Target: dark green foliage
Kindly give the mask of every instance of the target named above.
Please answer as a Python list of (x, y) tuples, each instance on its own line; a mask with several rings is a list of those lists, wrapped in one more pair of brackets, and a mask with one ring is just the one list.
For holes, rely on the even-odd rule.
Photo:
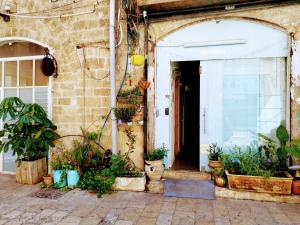
[(208, 156), (209, 160), (212, 160), (217, 161), (222, 159), (223, 151), (223, 149), (216, 144), (213, 144), (209, 146), (209, 150), (208, 151), (209, 155)]
[(134, 88), (127, 90), (122, 91), (117, 95), (121, 97), (125, 97), (128, 103), (131, 104), (137, 104), (139, 103), (137, 98), (140, 96), (142, 96), (142, 94), (139, 89), (138, 87), (134, 87)]
[(262, 163), (258, 150), (253, 149), (255, 148), (247, 147), (249, 148), (245, 151), (241, 151), (240, 147), (234, 149), (236, 150), (229, 154), (224, 154), (223, 161), (224, 167), (231, 173), (239, 175), (257, 176), (270, 177), (274, 175), (275, 173), (276, 172), (266, 168), (265, 167)]
[(110, 176), (108, 173), (110, 172), (107, 170), (103, 170), (91, 169), (87, 171), (86, 171), (81, 178), (80, 182), (79, 187), (84, 190), (92, 190), (97, 192), (99, 198), (102, 194), (103, 194), (111, 191), (111, 187), (115, 181), (115, 176)]
[(131, 122), (133, 117), (136, 115), (137, 109), (134, 107), (118, 107), (120, 108), (115, 108), (114, 111), (115, 115), (117, 120), (122, 120), (124, 122)]
[(121, 155), (117, 154), (119, 155), (112, 155), (111, 158), (110, 162), (110, 166), (106, 168), (91, 168), (88, 170), (82, 175), (79, 187), (83, 189), (86, 189), (96, 191), (98, 194), (98, 196), (101, 196), (102, 194), (110, 192), (111, 188), (111, 187), (115, 181), (116, 176), (141, 176), (141, 172), (135, 171), (135, 173), (129, 174), (125, 167), (126, 167), (126, 162)]
[(54, 147), (53, 141), (60, 136), (54, 131), (58, 128), (47, 118), (47, 115), (43, 108), (37, 104), (26, 104), (16, 97), (4, 98), (0, 105), (0, 118), (5, 122), (3, 130), (0, 133), (0, 137), (7, 136), (8, 141), (0, 142), (0, 152), (2, 151), (7, 152), (11, 146), (14, 154), (17, 154), (17, 160), (31, 160), (40, 157), (48, 151), (50, 147)]
[(158, 148), (150, 152), (145, 153), (144, 158), (146, 160), (151, 161), (160, 160), (167, 156), (167, 151), (168, 151), (165, 147), (162, 147)]

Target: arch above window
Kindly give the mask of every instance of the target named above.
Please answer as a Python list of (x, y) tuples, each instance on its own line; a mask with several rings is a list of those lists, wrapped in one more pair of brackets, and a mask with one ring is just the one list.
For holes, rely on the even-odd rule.
[(15, 57), (25, 56), (29, 56), (44, 55), (45, 53), (45, 48), (37, 44), (29, 42), (17, 41), (7, 41), (3, 42), (0, 42), (0, 58)]

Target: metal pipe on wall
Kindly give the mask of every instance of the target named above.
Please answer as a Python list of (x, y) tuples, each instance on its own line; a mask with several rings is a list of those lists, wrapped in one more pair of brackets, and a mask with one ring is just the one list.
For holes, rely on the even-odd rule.
[[(115, 0), (110, 0), (110, 12), (109, 14), (110, 18), (109, 25), (110, 28), (109, 33), (110, 37), (109, 41), (110, 51), (110, 71), (109, 69), (110, 75), (110, 95), (111, 109), (113, 109), (116, 107), (116, 91), (115, 87), (116, 83), (116, 71), (115, 50)], [(112, 110), (111, 113), (111, 127), (112, 125), (111, 132), (112, 152), (114, 154), (118, 153), (117, 146), (117, 123), (115, 115), (114, 110)]]

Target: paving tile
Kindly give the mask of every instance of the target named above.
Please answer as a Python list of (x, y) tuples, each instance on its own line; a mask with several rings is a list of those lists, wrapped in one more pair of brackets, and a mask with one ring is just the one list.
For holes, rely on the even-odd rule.
[(163, 213), (159, 214), (156, 224), (159, 225), (171, 225), (172, 219), (172, 215)]
[(104, 195), (99, 199), (95, 194), (84, 191), (74, 190), (67, 193), (62, 197), (56, 200), (33, 198), (28, 196), (30, 192), (34, 192), (38, 189), (38, 185), (29, 186), (16, 184), (13, 178), (8, 178), (4, 175), (0, 175), (0, 225), (112, 225), (201, 225), (298, 225), (300, 220), (300, 205), (294, 204), (263, 202), (259, 202), (244, 200), (222, 199), (213, 200), (189, 199), (170, 197), (165, 197), (160, 194), (129, 192), (118, 192)]

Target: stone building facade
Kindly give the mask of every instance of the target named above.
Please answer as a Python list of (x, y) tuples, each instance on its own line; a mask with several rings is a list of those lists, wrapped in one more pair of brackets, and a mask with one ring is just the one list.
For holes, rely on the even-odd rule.
[[(27, 1), (17, 0), (10, 1), (20, 15), (29, 16), (43, 15), (48, 16), (86, 12), (91, 12), (85, 14), (62, 18), (50, 18), (42, 19), (15, 17), (11, 17), (9, 23), (0, 19), (0, 43), (8, 40), (13, 41), (17, 39), (30, 42), (39, 43), (49, 47), (58, 64), (58, 77), (52, 79), (51, 86), (52, 118), (54, 122), (58, 127), (58, 131), (61, 135), (78, 134), (81, 127), (90, 130), (100, 130), (110, 109), (110, 96), (109, 65), (109, 0), (96, 1), (92, 0), (78, 1), (63, 0), (52, 2), (47, 0), (39, 1)], [(174, 17), (162, 20), (149, 20), (149, 29), (148, 80), (151, 84), (148, 90), (147, 104), (148, 108), (147, 129), (147, 150), (155, 149), (155, 109), (156, 105), (155, 94), (157, 61), (155, 53), (156, 49), (155, 44), (170, 34), (189, 26), (207, 21), (219, 19), (231, 19), (252, 21), (283, 30), (290, 34), (290, 40), (291, 56), (287, 62), (290, 73), (291, 110), (290, 117), (291, 132), (293, 137), (297, 137), (300, 133), (299, 119), (299, 105), (300, 91), (299, 84), (300, 70), (299, 65), (300, 55), (300, 4), (267, 7), (236, 11), (224, 11), (216, 13), (203, 13)], [(120, 18), (123, 25), (123, 40), (117, 48), (117, 82), (116, 87), (118, 88), (123, 77), (126, 58), (126, 47), (125, 16)], [(141, 126), (135, 125), (134, 130), (138, 136), (136, 146), (136, 160), (141, 168), (143, 167), (143, 130)], [(110, 118), (103, 132), (102, 144), (106, 148), (111, 148), (110, 130)], [(142, 68), (136, 68), (129, 66), (133, 87), (143, 75)], [(126, 141), (123, 133), (119, 131), (119, 149), (124, 150)], [(140, 45), (143, 46), (143, 40), (144, 28), (142, 23), (139, 27), (140, 35)], [(7, 1), (0, 1), (2, 12)]]

